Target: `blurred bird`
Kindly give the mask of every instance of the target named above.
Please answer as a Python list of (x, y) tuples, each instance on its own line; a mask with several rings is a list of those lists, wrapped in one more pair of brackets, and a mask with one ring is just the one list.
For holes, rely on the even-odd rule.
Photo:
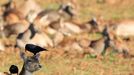
[(89, 21), (88, 22), (88, 23), (91, 27), (91, 32), (99, 32), (99, 25), (96, 18), (94, 17)]
[(75, 12), (72, 6), (68, 4), (61, 4), (57, 10), (50, 9), (46, 9), (42, 11), (39, 13), (38, 14), (34, 20), (34, 24), (38, 26), (39, 27), (40, 26), (42, 30), (42, 26), (45, 27), (49, 25), (50, 25), (54, 24), (58, 22), (58, 24), (61, 19), (65, 21), (71, 20), (75, 15)]
[(28, 51), (33, 53), (35, 56), (37, 52), (38, 53), (42, 51), (47, 51), (47, 49), (41, 47), (33, 44), (26, 44), (25, 46), (25, 50), (29, 50)]
[(18, 74), (19, 71), (17, 66), (15, 65), (11, 65), (9, 69), (11, 75), (12, 74)]
[(59, 12), (63, 14), (62, 15), (64, 14), (64, 16), (67, 15), (65, 16), (69, 15), (67, 16), (71, 18), (75, 15), (75, 12), (73, 6), (70, 4), (61, 4), (59, 8)]
[(97, 56), (104, 55), (106, 51), (106, 50), (110, 45), (110, 41), (111, 41), (108, 31), (108, 27), (105, 27), (103, 31), (102, 30), (102, 35), (103, 37), (97, 40), (91, 41), (91, 44), (88, 46), (94, 49), (96, 51), (97, 55)]
[(88, 23), (92, 25), (92, 27), (97, 28), (98, 26), (98, 25), (97, 21), (95, 17), (93, 17)]
[(38, 28), (36, 31), (35, 27), (36, 28), (34, 24), (31, 23), (26, 31), (22, 32), (23, 33), (18, 34), (16, 41), (16, 43), (15, 47), (19, 48), (20, 49), (25, 49), (25, 45), (29, 43), (31, 44), (35, 44), (41, 46), (42, 47), (46, 47), (50, 46), (53, 47), (53, 43), (50, 37), (46, 34), (42, 32), (38, 31)]

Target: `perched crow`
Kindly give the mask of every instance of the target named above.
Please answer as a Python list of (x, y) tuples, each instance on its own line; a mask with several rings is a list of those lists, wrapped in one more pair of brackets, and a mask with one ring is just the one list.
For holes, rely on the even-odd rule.
[(47, 49), (41, 47), (33, 44), (26, 44), (25, 46), (25, 50), (29, 50), (28, 51), (33, 53), (35, 56), (37, 52), (38, 53), (41, 51), (47, 51)]
[(18, 70), (19, 71), (17, 66), (15, 65), (11, 65), (9, 69), (10, 73), (13, 74), (18, 74)]

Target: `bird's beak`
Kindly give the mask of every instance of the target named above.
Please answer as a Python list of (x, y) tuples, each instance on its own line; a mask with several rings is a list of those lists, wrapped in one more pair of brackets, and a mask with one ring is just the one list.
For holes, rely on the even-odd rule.
[(49, 50), (45, 49), (43, 50), (47, 51)]

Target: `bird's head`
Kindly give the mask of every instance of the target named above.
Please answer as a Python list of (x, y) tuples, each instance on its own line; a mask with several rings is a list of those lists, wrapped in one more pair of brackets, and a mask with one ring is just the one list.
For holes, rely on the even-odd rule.
[(10, 73), (13, 74), (17, 74), (19, 70), (17, 66), (15, 65), (11, 65), (9, 69)]

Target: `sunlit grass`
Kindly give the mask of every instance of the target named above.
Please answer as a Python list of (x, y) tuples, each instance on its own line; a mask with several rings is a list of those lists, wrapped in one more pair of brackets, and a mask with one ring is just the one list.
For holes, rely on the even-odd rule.
[[(58, 74), (65, 75), (89, 75), (87, 74), (94, 75), (101, 75), (99, 74), (106, 75), (108, 72), (109, 74), (110, 75), (130, 75), (128, 74), (133, 73), (134, 59), (121, 58), (115, 53), (110, 53), (112, 54), (105, 55), (104, 59), (100, 60), (99, 60), (95, 58), (91, 58), (86, 56), (83, 58), (73, 58), (73, 59), (68, 57), (60, 56), (55, 55), (55, 57), (53, 57), (50, 59), (46, 59), (43, 57), (39, 57), (42, 59), (40, 59), (42, 66), (41, 70), (38, 71), (34, 74), (45, 75), (60, 75)], [(1, 66), (0, 71), (5, 72), (3, 71), (8, 71), (10, 65), (14, 64), (20, 67), (18, 68), (21, 69), (23, 62), (20, 58), (19, 53), (20, 52), (7, 52), (5, 53), (1, 53), (0, 60), (1, 64), (0, 65)]]

